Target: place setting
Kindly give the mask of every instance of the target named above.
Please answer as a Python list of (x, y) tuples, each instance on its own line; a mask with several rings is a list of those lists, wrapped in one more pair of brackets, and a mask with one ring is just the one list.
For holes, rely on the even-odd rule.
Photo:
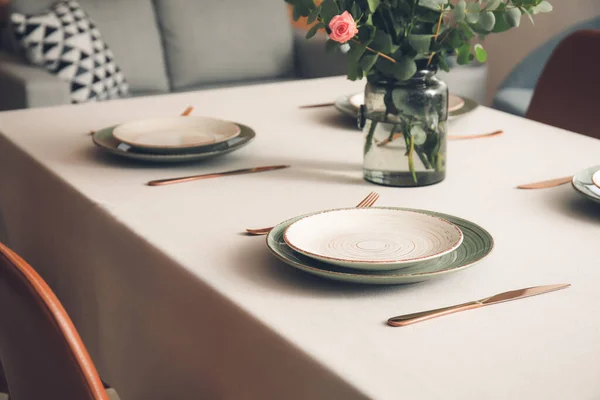
[(93, 143), (102, 150), (110, 154), (129, 159), (153, 163), (175, 163), (199, 161), (224, 155), (240, 149), (248, 144), (255, 138), (256, 134), (253, 129), (246, 125), (210, 117), (192, 116), (193, 107), (189, 106), (180, 116), (143, 119), (104, 128), (91, 133)]
[(526, 189), (531, 190), (552, 188), (566, 184), (571, 183), (572, 188), (586, 198), (597, 203), (600, 203), (600, 165), (596, 165), (582, 170), (573, 175), (525, 184), (517, 186), (518, 189)]
[(247, 229), (250, 235), (267, 235), (266, 246), (275, 257), (292, 267), (313, 275), (332, 280), (369, 285), (394, 285), (420, 282), (463, 270), (481, 261), (490, 254), (494, 246), (493, 235), (477, 224), (456, 216), (432, 211), (395, 207), (373, 207), (380, 196), (373, 191), (354, 208), (345, 208), (321, 211), (291, 218), (271, 228)]

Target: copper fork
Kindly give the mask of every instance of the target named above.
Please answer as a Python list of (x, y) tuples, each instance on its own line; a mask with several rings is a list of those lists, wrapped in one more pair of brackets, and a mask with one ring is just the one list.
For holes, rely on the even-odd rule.
[[(368, 196), (364, 198), (361, 202), (357, 204), (356, 208), (368, 208), (374, 205), (380, 196), (377, 192), (371, 192)], [(246, 229), (246, 232), (251, 235), (265, 235), (269, 233), (274, 227), (267, 227), (269, 228), (253, 229)]]

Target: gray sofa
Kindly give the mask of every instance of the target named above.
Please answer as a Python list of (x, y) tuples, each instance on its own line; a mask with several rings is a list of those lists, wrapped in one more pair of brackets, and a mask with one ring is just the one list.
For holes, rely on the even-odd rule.
[(535, 50), (530, 54), (512, 70), (501, 85), (494, 98), (493, 103), (493, 107), (502, 111), (521, 116), (525, 116), (533, 95), (534, 90), (538, 80), (545, 66), (556, 46), (565, 38), (575, 31), (586, 29), (600, 29), (600, 17), (596, 17), (573, 26), (560, 33)]
[[(95, 22), (115, 55), (116, 60), (129, 82), (133, 96), (194, 90), (218, 86), (245, 84), (278, 80), (345, 74), (345, 62), (341, 54), (325, 54), (324, 37), (309, 41), (303, 38), (305, 32), (294, 30), (289, 21), (287, 5), (281, 0), (78, 0)], [(2, 44), (0, 54), (0, 110), (68, 104), (69, 85), (43, 69), (29, 65), (21, 56), (12, 36), (12, 31), (8, 25), (2, 32)], [(12, 0), (12, 10), (26, 13), (41, 12), (56, 0)]]

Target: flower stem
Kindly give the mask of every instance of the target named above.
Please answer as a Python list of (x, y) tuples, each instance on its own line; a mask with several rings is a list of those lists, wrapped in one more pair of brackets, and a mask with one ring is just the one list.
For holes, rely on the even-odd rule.
[[(395, 60), (391, 57), (385, 54), (375, 50), (367, 46), (366, 45), (366, 50), (367, 50), (373, 53), (377, 54), (382, 57), (392, 62), (392, 63), (396, 63), (396, 60)], [(352, 39), (352, 41), (356, 43), (361, 44), (361, 42), (360, 41), (356, 39)]]
[(365, 143), (364, 150), (364, 154), (366, 155), (369, 151), (372, 145), (374, 133), (377, 126), (377, 121), (373, 120), (371, 120), (371, 125), (368, 132)]
[[(434, 43), (436, 41), (439, 35), (440, 29), (441, 29), (441, 25), (443, 21), (444, 14), (444, 10), (441, 11), (438, 22), (436, 32), (433, 39)], [(427, 66), (429, 66), (431, 63), (436, 52), (432, 52), (428, 60)]]
[(413, 178), (413, 182), (418, 183), (418, 181), (414, 167), (414, 156), (413, 158), (414, 150), (414, 139), (411, 134), (409, 138), (410, 148), (408, 156), (409, 169), (411, 172)]

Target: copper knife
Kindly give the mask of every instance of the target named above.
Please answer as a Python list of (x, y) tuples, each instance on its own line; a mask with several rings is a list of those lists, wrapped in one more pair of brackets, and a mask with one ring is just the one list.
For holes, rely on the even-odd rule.
[(216, 173), (205, 174), (182, 177), (157, 180), (149, 181), (147, 184), (150, 186), (158, 186), (192, 181), (235, 175), (253, 173), (270, 171), (282, 169), (291, 167), (289, 165), (276, 165), (272, 166), (268, 166), (242, 169), (235, 170)]
[(478, 308), (508, 301), (520, 299), (550, 292), (566, 288), (571, 284), (556, 284), (554, 285), (538, 286), (506, 292), (479, 300), (443, 308), (409, 314), (395, 317), (388, 319), (388, 324), (395, 327), (408, 325), (438, 317), (454, 313)]

